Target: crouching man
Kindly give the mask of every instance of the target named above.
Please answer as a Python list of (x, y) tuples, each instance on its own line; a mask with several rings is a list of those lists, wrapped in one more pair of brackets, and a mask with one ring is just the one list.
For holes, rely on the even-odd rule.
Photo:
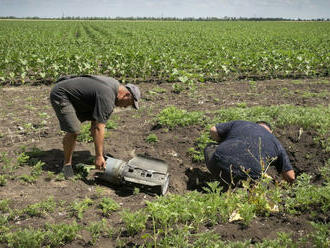
[(217, 177), (223, 185), (234, 186), (241, 180), (245, 180), (249, 177), (253, 179), (258, 179), (265, 170), (270, 166), (275, 166), (278, 172), (280, 172), (285, 180), (291, 183), (295, 180), (295, 174), (288, 157), (287, 153), (278, 140), (272, 133), (271, 127), (267, 122), (261, 121), (256, 123), (238, 120), (225, 123), (220, 123), (210, 128), (210, 134), (211, 138), (219, 143), (215, 145), (208, 145), (204, 151), (205, 160), (207, 167), (212, 174)]
[(115, 106), (124, 107), (132, 106), (138, 110), (138, 101), (141, 96), (139, 88), (132, 84), (122, 85), (115, 79), (103, 76), (82, 75), (84, 76), (67, 76), (59, 79), (51, 91), (50, 96), (50, 100), (59, 122), (61, 130), (66, 132), (63, 141), (64, 158), (63, 167), (63, 172), (66, 178), (73, 176), (72, 161), (72, 156), (75, 146), (77, 137), (80, 131), (81, 122), (87, 121), (91, 121), (91, 135), (93, 139), (95, 147), (95, 166), (99, 169), (105, 169), (105, 160), (103, 156), (103, 149), (105, 125)]

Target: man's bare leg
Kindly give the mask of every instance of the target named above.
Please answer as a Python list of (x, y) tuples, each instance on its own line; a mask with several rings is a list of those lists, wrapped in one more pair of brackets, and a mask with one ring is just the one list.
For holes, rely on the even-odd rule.
[(64, 165), (71, 165), (72, 163), (72, 157), (76, 142), (76, 139), (78, 135), (74, 133), (66, 133), (63, 139), (64, 160)]
[(63, 167), (63, 172), (65, 177), (68, 178), (73, 176), (73, 170), (71, 165), (72, 163), (72, 157), (76, 142), (76, 139), (78, 135), (74, 133), (66, 133), (63, 139), (64, 160)]

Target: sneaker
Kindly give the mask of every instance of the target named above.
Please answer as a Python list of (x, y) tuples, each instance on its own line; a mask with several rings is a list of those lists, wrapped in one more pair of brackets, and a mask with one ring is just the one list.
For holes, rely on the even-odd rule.
[(74, 175), (73, 169), (71, 165), (64, 165), (62, 169), (62, 171), (64, 175), (65, 178), (67, 179), (73, 177)]

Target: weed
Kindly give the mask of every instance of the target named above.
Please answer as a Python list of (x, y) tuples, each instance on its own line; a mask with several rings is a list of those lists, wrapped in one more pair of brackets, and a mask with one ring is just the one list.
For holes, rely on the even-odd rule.
[(75, 201), (72, 205), (72, 210), (71, 208), (72, 216), (74, 216), (79, 219), (77, 220), (82, 220), (83, 216), (83, 214), (93, 202), (91, 199), (86, 197), (84, 200), (80, 201)]
[(255, 90), (257, 87), (257, 85), (256, 81), (249, 81), (248, 84), (249, 82), (249, 86), (251, 90)]
[(39, 217), (49, 212), (53, 212), (54, 211), (56, 207), (56, 203), (53, 198), (54, 197), (51, 197), (47, 199), (47, 200), (33, 204), (29, 205), (25, 208), (17, 212), (18, 214), (23, 215), (25, 214), (31, 217), (35, 216), (39, 216)]
[(117, 129), (118, 125), (114, 120), (108, 120), (105, 127), (108, 129)]
[(293, 189), (289, 189), (287, 193), (289, 197), (286, 200), (285, 206), (288, 212), (292, 214), (298, 213), (305, 210), (310, 210), (314, 207), (319, 207), (321, 205), (320, 210), (325, 213), (330, 209), (330, 187), (329, 178), (326, 179), (327, 181), (323, 187), (321, 187), (310, 183), (311, 176), (304, 173), (297, 177), (296, 182), (292, 188)]
[(95, 193), (97, 194), (95, 194), (97, 198), (101, 197), (103, 194), (104, 193), (104, 189), (101, 187), (97, 185), (95, 188)]
[(314, 229), (314, 231), (310, 234), (308, 236), (312, 241), (313, 246), (315, 247), (322, 248), (326, 248), (330, 247), (330, 225), (328, 222), (327, 224), (315, 223), (311, 222), (313, 223), (311, 223)]
[(48, 171), (47, 174), (46, 180), (50, 181), (55, 178), (55, 173), (51, 171)]
[(7, 179), (6, 175), (0, 175), (0, 186), (5, 186), (7, 183)]
[(107, 228), (107, 224), (105, 219), (102, 219), (102, 221), (96, 222), (91, 223), (87, 228), (87, 230), (91, 233), (92, 239), (90, 242), (93, 246), (95, 244), (98, 239), (99, 239), (102, 234)]
[(145, 210), (140, 210), (135, 212), (131, 212), (128, 210), (123, 210), (120, 214), (123, 221), (125, 225), (127, 231), (129, 235), (133, 235), (144, 230), (145, 228), (146, 222), (148, 218), (148, 215), (143, 211)]
[(46, 224), (47, 233), (46, 231), (47, 243), (52, 247), (56, 247), (61, 246), (74, 240), (75, 240), (78, 235), (78, 231), (82, 228), (75, 222), (71, 223), (73, 224), (55, 224), (57, 225)]
[(65, 179), (65, 177), (63, 173), (59, 173), (55, 178), (55, 181), (64, 181)]
[(40, 175), (42, 174), (42, 168), (45, 164), (44, 162), (40, 161), (38, 161), (32, 168), (30, 175), (24, 174), (19, 177), (19, 179), (27, 183), (35, 183)]
[(22, 181), (26, 183), (32, 184), (36, 182), (36, 178), (32, 176), (27, 174), (24, 174), (18, 177), (21, 181)]
[(4, 200), (0, 200), (0, 212), (5, 213), (9, 212), (9, 200), (7, 199), (2, 199)]
[(34, 147), (29, 151), (28, 151), (24, 153), (30, 157), (39, 157), (45, 154), (45, 151), (43, 151), (40, 149), (36, 147)]
[(134, 187), (133, 194), (134, 195), (138, 195), (140, 192), (140, 188), (136, 187)]
[(13, 248), (31, 248), (42, 247), (42, 243), (45, 237), (46, 233), (40, 230), (30, 229), (23, 229), (25, 230), (21, 230), (14, 232), (9, 232), (4, 235), (4, 239), (8, 246), (8, 247)]
[(172, 85), (172, 90), (173, 92), (178, 94), (185, 90), (186, 88), (186, 86), (182, 83), (175, 83), (173, 84)]
[(171, 234), (164, 237), (160, 242), (160, 247), (168, 247), (185, 248), (189, 246), (189, 235), (190, 237), (189, 228), (190, 230), (189, 226), (183, 226), (183, 228), (179, 228), (172, 232), (171, 233)]
[(155, 134), (149, 134), (147, 138), (146, 139), (147, 142), (150, 143), (157, 143), (159, 141), (157, 135)]
[(237, 103), (236, 106), (240, 108), (246, 108), (247, 107), (247, 103), (243, 102), (239, 102), (241, 103)]
[(174, 106), (172, 106), (164, 109), (158, 114), (156, 118), (157, 124), (161, 125), (163, 127), (173, 128), (179, 126), (186, 126), (198, 123), (202, 125), (203, 119), (203, 114), (200, 112), (187, 112), (186, 110), (182, 110), (178, 109)]
[(103, 215), (108, 216), (113, 212), (119, 209), (119, 204), (112, 199), (108, 197), (103, 197), (101, 201), (99, 207), (102, 209)]
[(81, 129), (79, 134), (77, 138), (77, 141), (82, 142), (89, 143), (93, 141), (93, 138), (90, 133), (91, 123), (89, 122), (81, 125)]
[(157, 87), (159, 86), (155, 87), (151, 90), (150, 90), (146, 93), (149, 93), (151, 95), (157, 94), (166, 93), (166, 89), (165, 89), (161, 87)]

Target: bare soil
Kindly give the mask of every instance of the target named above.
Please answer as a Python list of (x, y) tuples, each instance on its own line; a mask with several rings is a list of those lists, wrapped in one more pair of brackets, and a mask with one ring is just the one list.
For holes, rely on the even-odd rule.
[[(252, 82), (245, 81), (198, 84), (197, 89), (193, 94), (187, 90), (179, 94), (172, 92), (172, 84), (168, 83), (155, 84), (147, 83), (139, 83), (143, 98), (138, 111), (131, 109), (117, 110), (111, 116), (118, 124), (118, 128), (110, 130), (105, 142), (105, 153), (127, 162), (135, 154), (142, 154), (165, 160), (169, 166), (170, 180), (169, 193), (182, 194), (192, 190), (200, 190), (208, 181), (213, 180), (203, 163), (193, 163), (187, 150), (194, 145), (195, 140), (199, 137), (203, 127), (196, 125), (169, 130), (155, 126), (154, 118), (162, 109), (171, 105), (191, 111), (213, 111), (246, 103), (247, 107), (260, 105), (265, 106), (285, 104), (300, 106), (328, 105), (330, 88), (329, 79), (310, 79), (301, 81), (283, 80), (275, 80)], [(18, 155), (24, 148), (28, 151), (35, 147), (45, 152), (37, 158), (46, 163), (43, 174), (35, 184), (23, 184), (17, 177), (30, 172), (30, 166), (23, 166), (15, 171), (15, 177), (0, 189), (0, 199), (12, 199), (11, 208), (20, 208), (46, 199), (52, 195), (56, 201), (65, 201), (70, 205), (73, 201), (89, 197), (95, 200), (99, 197), (95, 188), (101, 187), (104, 195), (112, 198), (124, 208), (134, 210), (144, 207), (146, 200), (151, 201), (157, 197), (154, 193), (143, 189), (138, 193), (134, 193), (133, 188), (126, 186), (115, 186), (92, 180), (67, 180), (61, 181), (47, 180), (47, 170), (58, 174), (61, 170), (61, 162), (63, 158), (62, 143), (63, 134), (59, 130), (58, 122), (48, 99), (51, 86), (31, 86), (9, 87), (0, 87), (0, 153), (6, 152), (14, 163)], [(211, 228), (225, 240), (245, 240), (250, 239), (255, 242), (276, 237), (277, 232), (292, 232), (297, 239), (311, 230), (309, 222), (313, 217), (307, 214), (302, 216), (288, 216), (280, 213), (273, 216), (256, 218), (247, 228), (238, 223), (219, 224)], [(287, 150), (297, 175), (305, 172), (311, 174), (315, 183), (319, 180), (318, 168), (322, 166), (329, 157), (313, 139), (316, 135), (316, 130), (306, 130), (299, 136), (299, 126), (288, 126), (281, 129), (275, 128), (274, 132)], [(46, 223), (72, 222), (73, 218), (56, 211), (44, 217), (16, 220), (12, 223), (19, 227), (41, 227)], [(94, 152), (94, 144), (78, 142), (73, 159), (75, 164), (89, 161)], [(84, 214), (83, 225), (101, 220), (102, 216), (98, 208), (91, 208)], [(95, 247), (114, 247), (116, 237), (100, 239)], [(86, 235), (64, 247), (85, 247), (90, 237)], [(133, 237), (121, 237), (127, 240), (127, 247), (132, 247), (136, 244), (141, 244), (140, 235)], [(120, 228), (123, 224), (118, 213), (110, 215), (111, 222), (115, 228)], [(155, 133), (160, 141), (151, 145), (145, 140), (150, 133)], [(157, 86), (164, 89), (164, 93), (154, 93)], [(4, 162), (0, 162), (0, 172)]]

